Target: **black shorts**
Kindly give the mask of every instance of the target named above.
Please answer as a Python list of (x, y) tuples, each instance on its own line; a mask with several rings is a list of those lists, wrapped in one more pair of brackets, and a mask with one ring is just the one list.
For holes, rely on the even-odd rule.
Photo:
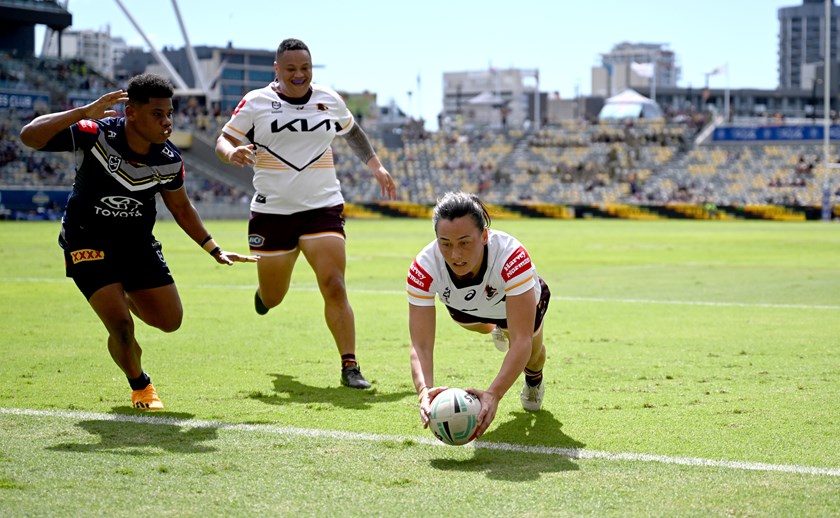
[[(507, 319), (489, 319), (463, 312), (446, 306), (451, 317), (460, 324), (472, 324), (483, 323), (494, 324), (503, 329), (508, 329)], [(535, 318), (534, 331), (538, 331), (541, 326), (548, 308), (550, 297), (550, 291), (546, 283), (540, 277), (539, 281), (541, 289), (540, 299), (537, 304)]]
[(128, 292), (165, 286), (174, 282), (162, 252), (162, 245), (150, 235), (131, 242), (110, 240), (76, 231), (63, 233), (59, 238), (59, 243), (64, 250), (66, 276), (72, 278), (79, 289), (88, 300), (96, 291), (105, 286), (116, 283), (122, 284), (123, 289)]
[(337, 235), (345, 239), (343, 211), (343, 203), (336, 206), (316, 209), (285, 215), (251, 212), (249, 223), (249, 242), (250, 252), (255, 255), (278, 255), (292, 251), (297, 248), (300, 239), (314, 238), (324, 235)]

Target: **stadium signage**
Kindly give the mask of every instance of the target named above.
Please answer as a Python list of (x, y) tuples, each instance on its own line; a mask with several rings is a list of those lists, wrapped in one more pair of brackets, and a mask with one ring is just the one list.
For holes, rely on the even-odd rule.
[[(820, 125), (782, 125), (765, 127), (758, 126), (746, 127), (720, 127), (715, 129), (713, 135), (713, 142), (752, 142), (773, 141), (777, 142), (808, 141), (818, 141), (824, 138), (824, 127)], [(832, 125), (830, 129), (829, 138), (833, 140), (840, 140), (840, 125)]]
[(0, 89), (0, 109), (33, 109), (37, 104), (41, 103), (49, 105), (50, 97), (48, 93), (42, 92), (23, 92)]

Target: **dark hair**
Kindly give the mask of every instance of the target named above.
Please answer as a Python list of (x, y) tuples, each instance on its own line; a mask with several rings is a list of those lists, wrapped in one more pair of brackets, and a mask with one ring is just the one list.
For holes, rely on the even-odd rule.
[(147, 104), (151, 98), (172, 98), (174, 93), (174, 88), (169, 80), (159, 75), (149, 73), (145, 73), (133, 77), (129, 80), (127, 88), (127, 94), (129, 98), (129, 103)]
[(470, 216), (479, 230), (483, 230), (489, 228), (491, 221), (487, 207), (484, 203), (477, 195), (461, 192), (447, 192), (439, 200), (434, 209), (432, 218), (435, 231), (437, 232), (437, 225), (439, 220), (444, 219), (450, 221), (465, 216)]
[(309, 54), (311, 59), (311, 53), (307, 45), (302, 41), (298, 39), (293, 38), (289, 38), (282, 41), (279, 45), (276, 52), (276, 61), (279, 62), (284, 52), (288, 51), (292, 51), (301, 50), (305, 51)]

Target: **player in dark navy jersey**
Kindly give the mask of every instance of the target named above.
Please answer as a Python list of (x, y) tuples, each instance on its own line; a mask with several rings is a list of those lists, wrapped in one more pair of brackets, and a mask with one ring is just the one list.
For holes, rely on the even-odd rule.
[[(31, 148), (47, 151), (82, 151), (83, 159), (78, 169), (62, 223), (59, 242), (64, 251), (67, 276), (72, 278), (108, 331), (108, 349), (114, 361), (124, 372), (132, 389), (132, 404), (140, 410), (161, 410), (163, 405), (141, 364), (142, 351), (135, 337), (132, 313), (142, 321), (165, 332), (177, 331), (182, 321), (183, 310), (177, 289), (162, 253), (162, 247), (152, 234), (156, 216), (155, 195), (159, 193), (178, 225), (219, 263), (254, 262), (256, 258), (222, 250), (208, 232), (186, 193), (184, 185), (184, 166), (178, 149), (168, 139), (172, 132), (173, 87), (165, 78), (151, 74), (144, 74), (130, 79), (127, 89), (109, 93), (83, 107), (37, 117), (21, 130), (21, 141)], [(125, 102), (125, 117), (119, 117), (111, 107)]]

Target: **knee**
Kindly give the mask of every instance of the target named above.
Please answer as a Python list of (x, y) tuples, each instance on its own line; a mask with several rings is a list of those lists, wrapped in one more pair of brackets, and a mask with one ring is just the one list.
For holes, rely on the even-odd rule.
[(180, 312), (174, 312), (163, 315), (156, 315), (153, 317), (144, 319), (145, 323), (164, 332), (169, 333), (177, 330), (181, 327), (183, 313), (179, 311)]
[(324, 280), (321, 286), (321, 291), (325, 299), (335, 302), (339, 302), (346, 299), (346, 288), (343, 276), (337, 275), (333, 275)]
[(277, 292), (273, 293), (266, 290), (261, 290), (259, 294), (260, 298), (265, 306), (270, 309), (280, 305), (283, 300), (285, 296), (285, 292)]
[(182, 323), (182, 313), (178, 313), (173, 315), (168, 315), (161, 319), (153, 326), (164, 332), (169, 333), (173, 332), (179, 329)]

